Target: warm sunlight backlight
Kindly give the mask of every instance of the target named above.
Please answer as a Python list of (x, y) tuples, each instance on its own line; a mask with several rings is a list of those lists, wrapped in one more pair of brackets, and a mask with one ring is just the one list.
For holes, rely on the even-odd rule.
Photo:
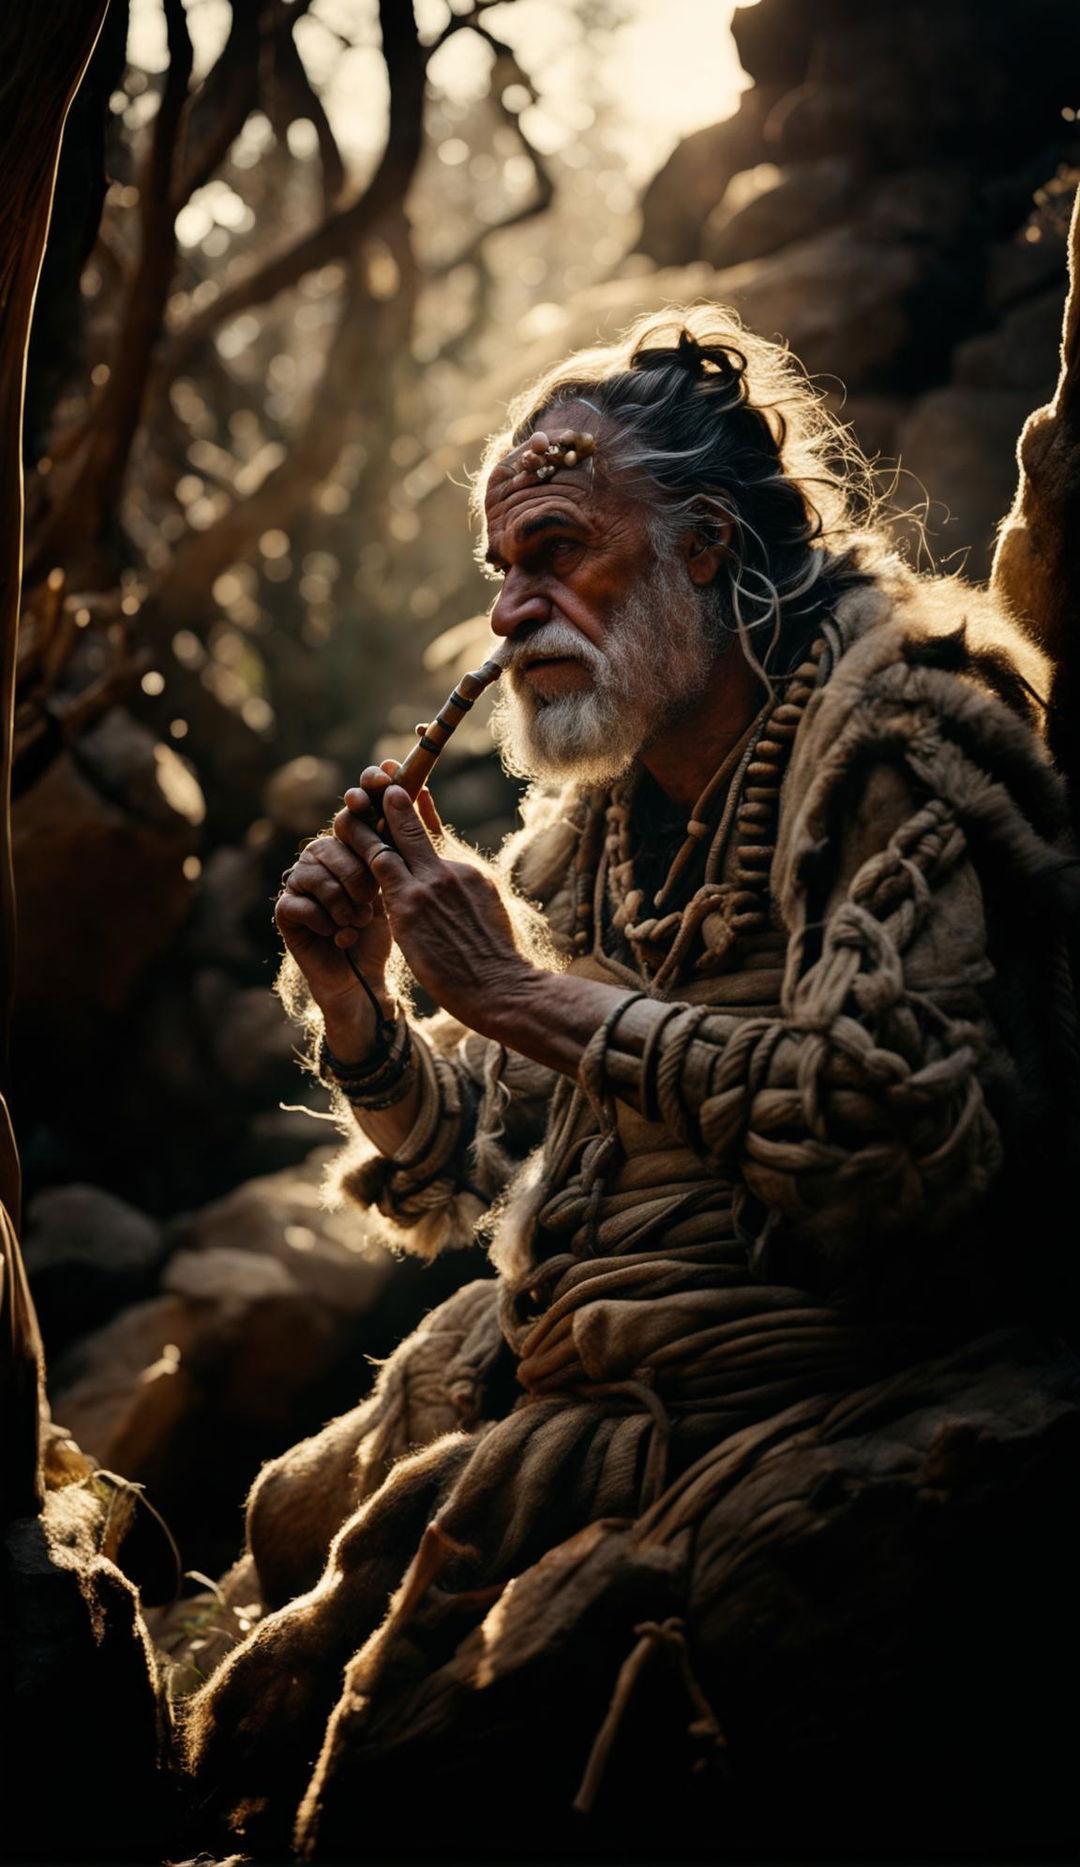
[[(731, 114), (746, 83), (730, 32), (734, 0), (626, 0), (623, 23), (610, 34), (603, 62), (598, 64), (583, 36), (579, 0), (514, 0), (514, 5), (492, 7), (485, 20), (493, 32), (504, 33), (553, 105), (548, 139), (554, 153), (562, 130), (570, 135), (582, 110), (608, 114), (630, 178), (639, 182), (658, 166), (679, 138)], [(385, 82), (373, 16), (368, 31), (356, 27), (363, 11), (350, 0), (318, 0), (298, 26), (297, 39), (312, 78), (322, 92), (343, 149), (360, 164), (378, 149), (384, 136)], [(459, 34), (433, 62), (432, 82), (448, 96), (469, 99), (486, 89), (489, 59), (471, 35)], [(132, 0), (129, 45), (132, 61), (152, 72), (168, 63), (161, 0)], [(218, 54), (229, 24), (227, 0), (189, 0), (188, 15), (199, 71)], [(416, 10), (424, 37), (434, 37), (449, 14), (444, 0), (423, 0)], [(336, 30), (345, 30), (358, 42), (344, 52)]]

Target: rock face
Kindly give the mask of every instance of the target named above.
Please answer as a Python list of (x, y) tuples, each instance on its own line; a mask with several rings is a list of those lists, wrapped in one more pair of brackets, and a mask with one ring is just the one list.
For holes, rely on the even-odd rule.
[(264, 797), (266, 813), (275, 827), (293, 838), (310, 837), (339, 808), (346, 781), (343, 768), (335, 761), (311, 756), (301, 756), (278, 768), (267, 781)]
[(905, 496), (917, 497), (917, 486), (927, 487), (930, 497), (926, 520), (937, 562), (975, 577), (986, 576), (996, 520), (1006, 512), (1016, 481), (1014, 450), (1019, 431), (1032, 405), (1030, 397), (1010, 389), (981, 389), (951, 384), (920, 397), (897, 431), (896, 450), (910, 479), (905, 482)]
[(204, 806), (198, 784), (178, 756), (120, 709), (114, 708), (68, 752), (62, 752), (18, 802), (13, 821), (14, 857), (21, 926), (33, 930), (33, 940), (19, 942), (18, 1016), (34, 1026), (37, 1044), (47, 1049), (53, 1036), (66, 1042), (91, 1029), (103, 1014), (116, 1015), (126, 1008), (142, 977), (172, 937), (189, 907), (193, 891), (182, 865), (193, 849)]
[(319, 1149), (304, 1167), (249, 1182), (234, 1194), (173, 1226), (166, 1242), (170, 1252), (155, 1291), (58, 1357), (51, 1372), (55, 1414), (80, 1445), (103, 1465), (147, 1485), (164, 1501), (173, 1482), (178, 1443), (202, 1420), (226, 1438), (287, 1426), (307, 1389), (318, 1382), (343, 1346), (352, 1320), (370, 1310), (386, 1281), (392, 1262), (384, 1251), (366, 1246), (357, 1217), (324, 1211), (320, 1191), (327, 1150)]
[[(856, 9), (841, 0), (762, 0), (734, 13), (733, 29), (745, 68), (757, 82), (734, 117), (682, 142), (645, 193), (638, 249), (669, 272), (704, 260), (716, 271), (692, 290), (731, 304), (762, 334), (783, 336), (812, 373), (838, 377), (854, 397), (845, 414), (870, 452), (896, 453), (929, 495), (929, 544), (934, 555), (978, 579), (988, 574), (992, 539), (1015, 485), (1014, 451), (1020, 423), (1053, 390), (1065, 284), (1065, 223), (1080, 156), (1069, 77), (1080, 54), (1080, 15), (1063, 0), (1007, 1), (988, 9), (975, 0), (900, 0), (896, 6)], [(917, 502), (920, 488), (905, 478), (898, 503)], [(878, 421), (883, 401), (895, 403), (887, 429)], [(864, 432), (858, 401), (873, 398)]]
[(736, 173), (703, 226), (701, 238), (702, 256), (718, 269), (769, 255), (795, 241), (810, 237), (840, 220), (855, 198), (858, 180), (858, 167), (845, 156), (835, 156), (781, 170), (770, 162)]
[(701, 230), (734, 175), (750, 167), (759, 157), (768, 111), (781, 93), (758, 86), (744, 94), (737, 112), (725, 121), (698, 131), (681, 143), (644, 192), (641, 202), (642, 229), (639, 247), (660, 267), (683, 264), (700, 242)]
[(73, 1338), (106, 1323), (118, 1310), (151, 1294), (165, 1253), (163, 1229), (147, 1215), (100, 1188), (82, 1183), (42, 1191), (28, 1208), (23, 1251), (41, 1326), (56, 1353)]
[(234, 1556), (240, 1533), (238, 1508), (261, 1464), (360, 1399), (371, 1379), (369, 1356), (387, 1354), (415, 1319), (479, 1266), (469, 1252), (429, 1275), (419, 1263), (400, 1266), (368, 1237), (357, 1209), (327, 1210), (321, 1188), (331, 1147), (319, 1147), (300, 1166), (251, 1179), (224, 1198), (161, 1228), (130, 1207), (93, 1187), (63, 1189), (38, 1198), (30, 1231), (32, 1261), (41, 1277), (64, 1275), (83, 1250), (100, 1254), (99, 1281), (115, 1308), (116, 1276), (129, 1275), (127, 1306), (96, 1328), (90, 1327), (51, 1360), (50, 1393), (54, 1417), (85, 1455), (141, 1485), (178, 1537), (185, 1565), (215, 1572)]

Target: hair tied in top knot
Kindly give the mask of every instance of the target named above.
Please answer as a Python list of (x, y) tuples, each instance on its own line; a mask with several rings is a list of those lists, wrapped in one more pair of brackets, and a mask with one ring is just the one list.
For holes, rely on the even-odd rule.
[(643, 346), (634, 353), (630, 360), (630, 367), (637, 371), (675, 367), (680, 368), (695, 381), (715, 377), (731, 386), (737, 386), (741, 396), (746, 396), (744, 374), (747, 364), (746, 356), (733, 345), (721, 343), (702, 343), (685, 327), (680, 330), (676, 344), (672, 346)]

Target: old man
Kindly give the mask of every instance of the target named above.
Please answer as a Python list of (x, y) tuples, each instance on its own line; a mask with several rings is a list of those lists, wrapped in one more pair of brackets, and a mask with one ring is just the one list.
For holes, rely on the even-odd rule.
[[(485, 558), (500, 586), (490, 625), (509, 647), (495, 727), (506, 764), (534, 781), (522, 830), (490, 868), (445, 838), (434, 809), (373, 768), (291, 870), (276, 911), (318, 1054), (356, 1136), (340, 1182), (403, 1246), (428, 1256), (485, 1229), (498, 1275), (458, 1292), (384, 1368), (372, 1399), (264, 1473), (251, 1503), (250, 1542), (271, 1614), (200, 1695), (191, 1726), (199, 1788), (257, 1848), (296, 1844), (327, 1859), (356, 1851), (364, 1821), (390, 1821), (416, 1847), (476, 1846), (475, 1797), (487, 1796), (501, 1851), (649, 1843), (688, 1853), (724, 1819), (736, 1839), (803, 1836), (798, 1798), (848, 1758), (861, 1810), (916, 1775), (915, 1821), (947, 1779), (995, 1799), (1005, 1772), (989, 1681), (1022, 1666), (1031, 1631), (986, 1655), (984, 1617), (1015, 1562), (1017, 1512), (1055, 1537), (1055, 1464), (1007, 1460), (1076, 1418), (1053, 1367), (1069, 1292), (1058, 1235), (1035, 1211), (1059, 1179), (1074, 1111), (1062, 797), (1039, 740), (1046, 671), (1035, 648), (979, 592), (914, 579), (867, 522), (857, 459), (790, 359), (709, 306), (640, 325), (619, 344), (569, 359), (518, 401), (481, 474)], [(442, 1010), (415, 1021), (387, 981), (395, 954)], [(933, 1736), (962, 1674), (965, 1740), (946, 1766)], [(778, 1770), (795, 1798), (786, 1830), (767, 1798)], [(981, 1491), (965, 1422), (1002, 1478)], [(528, 1839), (497, 1824), (528, 1807)]]

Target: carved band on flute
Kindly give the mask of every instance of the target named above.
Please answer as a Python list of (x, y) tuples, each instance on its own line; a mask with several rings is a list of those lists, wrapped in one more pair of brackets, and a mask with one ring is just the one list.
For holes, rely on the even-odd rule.
[[(509, 657), (509, 645), (504, 645), (477, 669), (463, 675), (433, 720), (417, 728), (417, 742), (406, 755), (393, 781), (402, 787), (415, 800), (456, 728), (483, 692), (495, 682), (503, 672)], [(368, 822), (372, 820), (370, 809), (355, 813)], [(382, 834), (385, 829), (385, 819), (380, 817), (375, 826)]]

